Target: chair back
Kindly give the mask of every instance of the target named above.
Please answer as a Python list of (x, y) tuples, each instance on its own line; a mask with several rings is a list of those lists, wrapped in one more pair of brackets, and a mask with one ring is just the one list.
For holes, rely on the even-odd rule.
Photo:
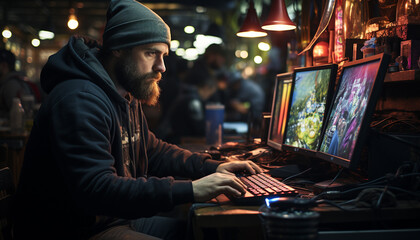
[(5, 168), (0, 169), (0, 232), (0, 240), (12, 240), (12, 221), (11, 223), (12, 217), (11, 213), (12, 203), (12, 199), (15, 192), (15, 187), (11, 171), (8, 167), (3, 167)]

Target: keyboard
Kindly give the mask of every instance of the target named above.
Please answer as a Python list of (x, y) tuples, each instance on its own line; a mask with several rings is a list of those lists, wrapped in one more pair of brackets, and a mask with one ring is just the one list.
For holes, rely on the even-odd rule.
[(241, 197), (230, 199), (233, 203), (241, 205), (259, 205), (264, 204), (265, 198), (279, 197), (283, 197), (296, 196), (298, 193), (298, 191), (292, 187), (285, 184), (265, 173), (261, 173), (257, 174), (251, 175), (246, 175), (240, 174), (236, 176), (247, 186), (247, 191), (245, 195)]

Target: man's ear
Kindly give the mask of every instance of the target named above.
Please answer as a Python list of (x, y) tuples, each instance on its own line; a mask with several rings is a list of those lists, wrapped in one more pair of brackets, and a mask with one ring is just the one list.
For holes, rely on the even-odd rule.
[(114, 57), (118, 57), (117, 58), (122, 56), (122, 50), (112, 50), (112, 53)]

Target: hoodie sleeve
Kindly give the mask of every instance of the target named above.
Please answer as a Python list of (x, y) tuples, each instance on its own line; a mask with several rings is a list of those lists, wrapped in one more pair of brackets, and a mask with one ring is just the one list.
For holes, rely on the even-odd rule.
[[(55, 93), (54, 103), (49, 112), (49, 129), (52, 153), (70, 196), (78, 207), (89, 213), (96, 215), (103, 215), (124, 218), (136, 218), (154, 215), (158, 212), (169, 210), (175, 205), (180, 203), (191, 202), (193, 199), (191, 182), (175, 182), (172, 177), (157, 178), (155, 177), (147, 179), (141, 177), (136, 179), (124, 176), (118, 176), (116, 166), (117, 159), (111, 154), (112, 142), (116, 127), (115, 116), (112, 105), (97, 87), (87, 81), (69, 81), (80, 86), (69, 85), (63, 82), (59, 87), (63, 88), (62, 95)], [(64, 90), (78, 88), (83, 84), (83, 91), (71, 92)]]

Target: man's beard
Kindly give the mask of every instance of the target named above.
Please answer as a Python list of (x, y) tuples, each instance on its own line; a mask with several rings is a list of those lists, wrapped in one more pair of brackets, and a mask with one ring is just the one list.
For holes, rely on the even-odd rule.
[(130, 92), (134, 97), (138, 99), (143, 103), (152, 106), (157, 105), (160, 93), (160, 89), (157, 82), (161, 79), (161, 72), (153, 72), (142, 74), (137, 70), (137, 67), (131, 57), (126, 57), (118, 61), (115, 67), (115, 73), (117, 82), (128, 92)]

